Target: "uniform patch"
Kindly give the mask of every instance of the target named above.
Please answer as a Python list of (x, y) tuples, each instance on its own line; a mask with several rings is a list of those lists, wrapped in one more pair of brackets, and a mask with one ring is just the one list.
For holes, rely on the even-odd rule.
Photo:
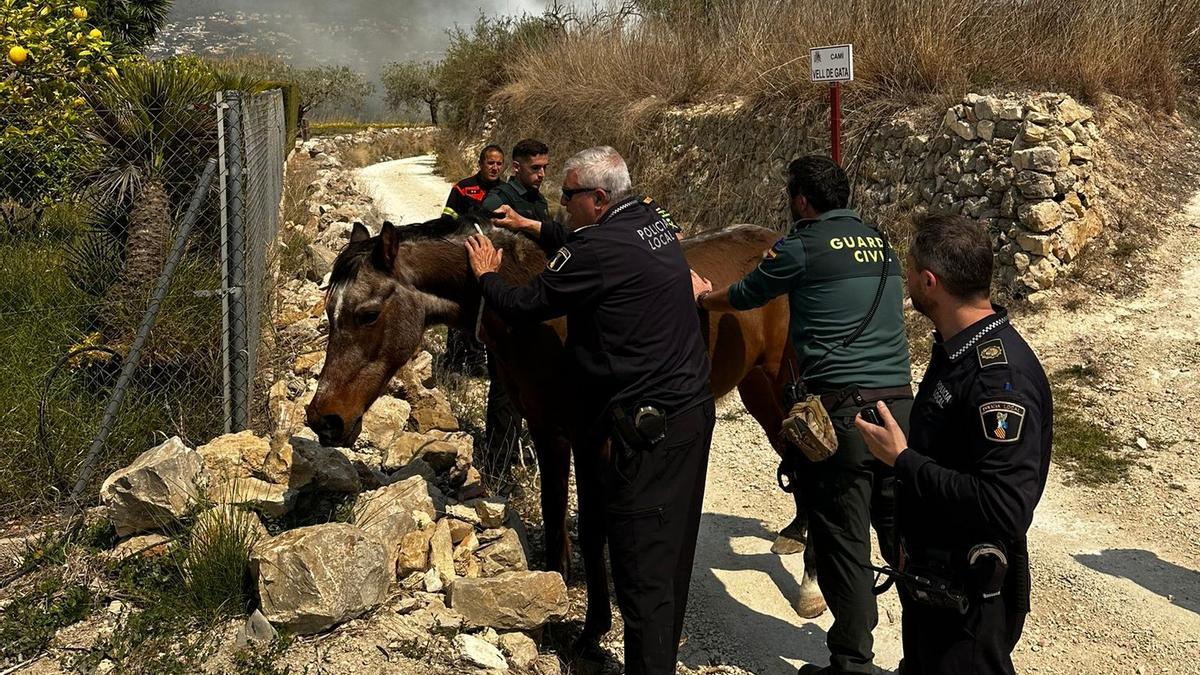
[(1001, 339), (994, 339), (989, 341), (981, 343), (977, 348), (977, 356), (981, 368), (997, 365), (1008, 364), (1007, 357)]
[(979, 410), (985, 437), (990, 440), (1002, 443), (1012, 443), (1020, 440), (1026, 409), (1018, 404), (1006, 401), (992, 401), (981, 404)]
[(565, 247), (561, 247), (552, 259), (547, 262), (547, 270), (556, 272), (560, 271), (571, 258), (571, 252)]

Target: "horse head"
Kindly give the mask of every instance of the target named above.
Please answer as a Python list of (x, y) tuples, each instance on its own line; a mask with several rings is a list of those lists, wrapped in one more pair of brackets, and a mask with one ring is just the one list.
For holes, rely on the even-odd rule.
[[(349, 446), (360, 434), (363, 414), (384, 391), (392, 377), (419, 350), (426, 325), (443, 321), (459, 312), (458, 304), (417, 288), (419, 272), (401, 258), (405, 240), (438, 237), (455, 232), (462, 223), (444, 218), (427, 223), (398, 228), (386, 221), (378, 236), (372, 236), (364, 225), (356, 222), (348, 245), (335, 260), (326, 297), (329, 335), (325, 362), (319, 377), (317, 390), (306, 410), (307, 422), (325, 445)], [(444, 255), (456, 255), (465, 262), (465, 253), (460, 247), (455, 251), (446, 250)], [(433, 260), (428, 264), (445, 268), (451, 265)]]

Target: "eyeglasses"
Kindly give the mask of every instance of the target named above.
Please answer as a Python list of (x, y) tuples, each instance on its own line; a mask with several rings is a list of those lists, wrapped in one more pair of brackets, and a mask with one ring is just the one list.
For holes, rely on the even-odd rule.
[(582, 193), (593, 192), (600, 188), (583, 187), (577, 188), (567, 188), (563, 187), (561, 191), (561, 196), (560, 203), (564, 204), (570, 201), (575, 196)]

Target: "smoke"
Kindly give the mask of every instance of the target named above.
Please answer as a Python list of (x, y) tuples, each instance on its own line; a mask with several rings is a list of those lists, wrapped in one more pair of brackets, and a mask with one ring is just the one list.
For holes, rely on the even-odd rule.
[[(481, 16), (540, 14), (548, 4), (541, 0), (176, 0), (170, 16), (171, 23), (163, 32), (154, 53), (161, 56), (186, 53), (235, 54), (258, 54), (278, 57), (300, 68), (325, 64), (344, 64), (366, 75), (379, 89), (379, 72), (388, 62), (438, 60), (448, 44), (447, 31), (456, 26), (468, 28)], [(382, 114), (381, 90), (368, 105), (370, 115)]]

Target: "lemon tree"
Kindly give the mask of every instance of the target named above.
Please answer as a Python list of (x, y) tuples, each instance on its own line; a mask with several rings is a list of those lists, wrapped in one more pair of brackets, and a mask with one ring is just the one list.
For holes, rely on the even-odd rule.
[(32, 206), (61, 194), (74, 170), (83, 164), (90, 153), (82, 125), (88, 113), (84, 94), (104, 79), (119, 77), (120, 62), (114, 57), (114, 46), (101, 29), (89, 23), (93, 14), (92, 3), (86, 1), (42, 0), (0, 0), (0, 185), (0, 199)]

